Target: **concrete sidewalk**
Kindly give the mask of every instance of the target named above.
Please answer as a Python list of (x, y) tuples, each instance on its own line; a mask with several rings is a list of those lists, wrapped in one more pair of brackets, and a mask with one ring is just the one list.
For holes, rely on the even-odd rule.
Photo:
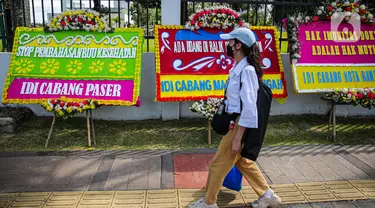
[[(0, 153), (0, 192), (4, 193), (76, 191), (83, 194), (92, 191), (105, 191), (115, 197), (117, 193), (112, 191), (137, 190), (141, 191), (166, 189), (179, 191), (186, 189), (193, 189), (194, 193), (203, 188), (208, 169), (208, 165), (216, 150), (212, 149), (200, 149), (202, 150), (179, 151), (126, 151), (50, 152)], [(341, 146), (308, 145), (306, 146), (264, 147), (258, 162), (259, 166), (270, 184), (289, 194), (283, 197), (289, 203), (301, 203), (344, 200), (363, 199), (362, 204), (345, 202), (347, 207), (375, 206), (371, 199), (375, 197), (375, 145)], [(247, 203), (245, 194), (247, 186), (241, 193), (241, 199)], [(314, 190), (322, 190), (321, 197), (317, 199)], [(299, 196), (301, 200), (295, 200)], [(246, 187), (247, 182), (243, 181)], [(307, 204), (303, 206), (311, 206)]]

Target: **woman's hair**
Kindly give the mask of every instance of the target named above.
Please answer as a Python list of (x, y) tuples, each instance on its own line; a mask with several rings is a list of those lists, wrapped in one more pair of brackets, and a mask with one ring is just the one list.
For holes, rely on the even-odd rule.
[(240, 42), (239, 40), (235, 39), (236, 44), (239, 43), (243, 44), (242, 45), (242, 48), (241, 46), (243, 52), (247, 58), (247, 62), (251, 65), (255, 67), (256, 73), (259, 79), (262, 79), (263, 73), (262, 67), (261, 66), (261, 62), (260, 57), (261, 59), (260, 51), (258, 45), (255, 43), (250, 47)]

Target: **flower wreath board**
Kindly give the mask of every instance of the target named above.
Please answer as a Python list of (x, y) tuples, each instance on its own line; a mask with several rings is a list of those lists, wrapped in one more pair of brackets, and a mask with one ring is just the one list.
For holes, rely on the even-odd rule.
[[(224, 33), (228, 33), (236, 27), (248, 27), (250, 26), (239, 18), (239, 14), (229, 8), (221, 7), (213, 7), (199, 11), (191, 16), (185, 26), (163, 25), (155, 25), (156, 84), (156, 100), (162, 102), (189, 101), (206, 100), (210, 98), (222, 98), (223, 96), (229, 71), (233, 66), (235, 62), (231, 57), (226, 56), (226, 44), (228, 43), (220, 38), (220, 34)], [(261, 60), (264, 73), (264, 82), (272, 89), (274, 97), (283, 102), (287, 97), (287, 93), (284, 76), (283, 66), (281, 61), (277, 31), (275, 27), (261, 27), (255, 26), (251, 28), (255, 34), (261, 51)]]
[(221, 39), (219, 34), (228, 33), (237, 27), (250, 27), (255, 35), (261, 52), (261, 62), (264, 73), (263, 82), (272, 89), (273, 95), (280, 103), (284, 103), (288, 95), (287, 93), (283, 67), (280, 55), (278, 34), (275, 27), (261, 27), (255, 26), (251, 27), (241, 19), (239, 14), (230, 8), (222, 7), (213, 7), (198, 11), (191, 16), (185, 26), (163, 25), (155, 25), (156, 86), (156, 100), (162, 102), (189, 101), (196, 101), (189, 109), (208, 118), (208, 143), (211, 144), (211, 131), (210, 120), (217, 111), (224, 96), (224, 91), (226, 87), (229, 71), (235, 65), (235, 60), (230, 57), (226, 56), (226, 46), (228, 42)]
[(108, 18), (94, 11), (74, 10), (76, 11), (66, 11), (56, 16), (51, 20), (46, 28), (32, 28), (18, 27), (15, 34), (12, 55), (2, 99), (3, 104), (41, 104), (46, 110), (54, 113), (56, 117), (68, 117), (86, 110), (90, 111), (101, 105), (139, 106), (139, 99), (142, 51), (143, 41), (143, 30), (139, 28), (111, 28), (108, 23)]
[(308, 93), (325, 92), (329, 93), (344, 88), (351, 88), (356, 89), (371, 88), (375, 88), (375, 27), (373, 15), (368, 12), (368, 8), (357, 1), (345, 1), (332, 2), (330, 5), (318, 7), (314, 16), (309, 16), (302, 14), (290, 17), (284, 20), (285, 26), (287, 28), (293, 75), (294, 79), (294, 86), (297, 93)]

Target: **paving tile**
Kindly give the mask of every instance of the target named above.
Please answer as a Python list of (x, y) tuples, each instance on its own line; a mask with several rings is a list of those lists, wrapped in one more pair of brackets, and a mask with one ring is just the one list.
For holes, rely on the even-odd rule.
[(17, 192), (21, 192), (25, 190), (27, 186), (25, 185), (8, 185), (0, 192), (5, 193), (10, 193)]
[(9, 207), (10, 208), (16, 207), (19, 208), (21, 207), (24, 208), (28, 207), (32, 208), (37, 207), (42, 208), (46, 201), (47, 201), (51, 194), (51, 192), (35, 192), (33, 193), (20, 193), (14, 201)]
[(290, 157), (286, 156), (282, 156), (280, 157), (273, 157), (275, 158), (274, 162), (285, 175), (289, 180), (291, 183), (302, 182), (307, 182), (307, 180), (305, 176), (289, 161), (290, 159)]
[(333, 193), (338, 200), (346, 200), (363, 199), (367, 199), (367, 197), (357, 189), (350, 183), (347, 181), (337, 181), (333, 182), (324, 182), (323, 184), (327, 187), (329, 191)]
[(313, 203), (310, 205), (314, 208), (336, 208), (330, 203)]
[(233, 191), (225, 188), (222, 188), (219, 193), (218, 196), (217, 205), (224, 208), (227, 207), (241, 207), (245, 206), (245, 203), (240, 193), (240, 192)]
[(307, 155), (302, 157), (306, 160), (311, 167), (316, 171), (326, 180), (332, 181), (335, 180), (342, 180), (343, 178), (334, 171), (328, 166), (324, 163), (317, 157), (313, 155)]
[(349, 162), (357, 167), (370, 176), (370, 177), (375, 178), (375, 169), (370, 166), (358, 158), (356, 157), (355, 153), (351, 153), (347, 151), (343, 150), (338, 153), (343, 157)]
[(279, 168), (276, 164), (279, 159), (277, 157), (273, 156), (274, 157), (259, 157), (257, 160), (259, 164), (264, 171), (265, 174), (268, 175), (269, 179), (273, 182), (271, 183), (280, 184), (290, 183), (289, 179), (288, 178)]
[(296, 184), (296, 186), (306, 198), (309, 202), (318, 202), (333, 201), (337, 201), (337, 199), (328, 189), (323, 183), (317, 182), (312, 182), (310, 183), (300, 183)]
[(104, 190), (111, 171), (112, 166), (114, 161), (114, 158), (108, 157), (103, 157), (100, 162), (95, 174), (93, 177), (93, 179), (90, 184), (88, 190), (92, 191), (97, 190)]
[(255, 191), (254, 191), (252, 187), (247, 186), (243, 186), (240, 192), (244, 201), (247, 206), (251, 206), (251, 203), (258, 199), (259, 198)]
[(331, 202), (331, 205), (335, 208), (356, 208), (356, 206), (349, 202), (344, 201), (341, 201), (337, 202)]
[(116, 191), (111, 208), (144, 208), (146, 203), (146, 191)]
[(150, 162), (150, 158), (146, 157), (147, 158), (134, 158), (131, 169), (129, 177), (128, 186), (127, 188), (130, 190), (137, 189), (147, 189), (148, 185), (148, 177), (149, 171), (148, 173)]
[(111, 171), (105, 187), (106, 190), (127, 190), (128, 182), (133, 160), (133, 158), (126, 158), (116, 157), (114, 162), (113, 163)]
[(350, 202), (357, 207), (360, 208), (374, 208), (375, 206), (375, 202), (373, 202), (370, 200), (357, 200)]
[(67, 158), (64, 162), (62, 166), (60, 168), (56, 173), (52, 180), (48, 183), (51, 184), (57, 185), (66, 184), (67, 186), (72, 179), (74, 175), (79, 169), (79, 167), (81, 160), (76, 158), (77, 159), (71, 158)]
[(3, 193), (1, 194), (0, 195), (0, 208), (7, 208), (14, 200), (19, 194), (20, 193)]
[(366, 196), (369, 198), (375, 198), (375, 181), (373, 180), (351, 180), (353, 181), (349, 181), (349, 182)]
[(97, 158), (93, 157), (95, 158), (78, 158), (74, 161), (80, 165), (76, 166), (74, 170), (74, 175), (69, 183), (67, 187), (67, 190), (71, 190), (70, 188), (74, 189), (76, 187), (81, 185), (82, 187), (87, 186), (90, 184), (93, 179), (95, 175), (101, 160)]
[(161, 187), (161, 156), (153, 156), (150, 158), (149, 165), (148, 176), (147, 181), (148, 179), (148, 183), (147, 185), (148, 189), (160, 189)]
[(208, 174), (208, 170), (209, 170), (207, 161), (206, 160), (206, 156), (203, 154), (192, 154), (191, 156), (190, 154), (190, 159), (191, 169), (193, 174), (194, 182), (196, 188), (202, 188), (205, 186)]
[(270, 186), (273, 191), (278, 195), (279, 195), (282, 200), (283, 205), (284, 204), (299, 203), (306, 203), (308, 202), (306, 198), (294, 184), (277, 184), (279, 185), (274, 184)]
[(176, 190), (170, 189), (172, 190), (151, 190), (147, 191), (146, 206), (146, 208), (178, 208), (178, 191)]
[(48, 200), (43, 207), (44, 208), (73, 208), (77, 207), (78, 204), (83, 194), (83, 192), (53, 192)]
[(290, 158), (290, 163), (294, 165), (301, 174), (305, 177), (308, 182), (316, 182), (323, 181), (325, 180), (323, 176), (322, 176), (312, 167), (309, 164), (304, 158), (303, 156), (299, 155), (295, 155)]
[(316, 156), (322, 161), (322, 162), (328, 166), (339, 175), (344, 179), (347, 180), (361, 179), (361, 178), (347, 167), (347, 165), (344, 165), (341, 163), (339, 158), (343, 158), (341, 156), (333, 155), (333, 151), (332, 154), (324, 155), (326, 154), (320, 154)]
[(88, 191), (84, 193), (81, 199), (78, 204), (77, 208), (110, 208), (114, 197), (115, 192), (113, 191)]
[(179, 202), (180, 208), (187, 208), (190, 203), (200, 199), (201, 198), (205, 196), (205, 190), (203, 189), (180, 189), (178, 190)]
[(172, 154), (165, 154), (167, 155), (162, 155), (161, 160), (162, 160), (161, 164), (162, 164), (161, 183), (161, 187), (162, 189), (171, 188), (175, 188), (174, 175), (173, 158)]

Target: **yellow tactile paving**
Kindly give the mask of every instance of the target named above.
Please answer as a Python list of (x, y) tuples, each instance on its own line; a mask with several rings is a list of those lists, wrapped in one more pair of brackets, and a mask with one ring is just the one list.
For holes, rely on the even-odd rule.
[(25, 192), (27, 193), (20, 193), (9, 207), (10, 208), (42, 208), (46, 201), (47, 201), (51, 194), (51, 192), (39, 192), (29, 193)]
[(179, 203), (179, 207), (182, 208), (187, 208), (190, 203), (199, 199), (205, 196), (205, 192), (204, 189), (181, 189), (179, 190), (178, 191)]
[(178, 196), (178, 190), (170, 189), (172, 190), (153, 190), (147, 191), (146, 208), (177, 208), (179, 207)]
[(296, 186), (306, 198), (308, 202), (320, 202), (333, 201), (337, 201), (337, 199), (333, 194), (333, 193), (329, 191), (329, 190), (323, 183), (317, 182), (312, 182), (310, 183), (297, 183)]
[(146, 191), (117, 191), (115, 194), (114, 199), (112, 204), (112, 208), (145, 208), (146, 200)]
[(224, 188), (219, 192), (217, 203), (219, 207), (224, 207), (222, 208), (231, 207), (241, 207), (245, 206), (244, 200), (239, 192), (234, 191)]
[(18, 195), (18, 193), (3, 193), (5, 194), (0, 194), (0, 208), (7, 208), (14, 200)]
[[(205, 195), (203, 189), (171, 189), (167, 190), (157, 190), (117, 191), (97, 191), (75, 192), (44, 192), (6, 193), (0, 194), (0, 208), (187, 208), (190, 202), (197, 200)], [(283, 204), (287, 204), (315, 202), (323, 202), (343, 200), (358, 200), (371, 198), (375, 198), (375, 180), (353, 180), (350, 181), (316, 182), (306, 183), (271, 185), (271, 188), (283, 199)], [(229, 207), (240, 207), (249, 206), (258, 197), (251, 187), (244, 186), (240, 192), (233, 191), (223, 188), (220, 192), (218, 198), (218, 204), (220, 208)]]
[(83, 194), (83, 192), (53, 192), (43, 207), (44, 208), (76, 208)]
[(366, 196), (369, 198), (375, 198), (375, 181), (373, 180), (351, 180), (353, 181), (349, 181), (349, 182)]
[(249, 206), (250, 206), (252, 202), (258, 199), (258, 196), (253, 189), (254, 188), (252, 188), (248, 186), (244, 187), (243, 187), (241, 191), (240, 190), (243, 199), (246, 205)]
[(84, 193), (77, 207), (78, 208), (111, 208), (111, 207), (115, 192), (113, 191), (89, 191)]
[(275, 193), (279, 195), (283, 202), (283, 204), (289, 204), (302, 203), (306, 203), (308, 202), (304, 196), (294, 184), (283, 184), (279, 185), (271, 185), (271, 187), (275, 192)]
[(351, 200), (366, 199), (368, 198), (350, 183), (351, 182), (345, 181), (336, 181), (334, 182), (325, 182), (323, 183), (335, 196), (338, 200)]

